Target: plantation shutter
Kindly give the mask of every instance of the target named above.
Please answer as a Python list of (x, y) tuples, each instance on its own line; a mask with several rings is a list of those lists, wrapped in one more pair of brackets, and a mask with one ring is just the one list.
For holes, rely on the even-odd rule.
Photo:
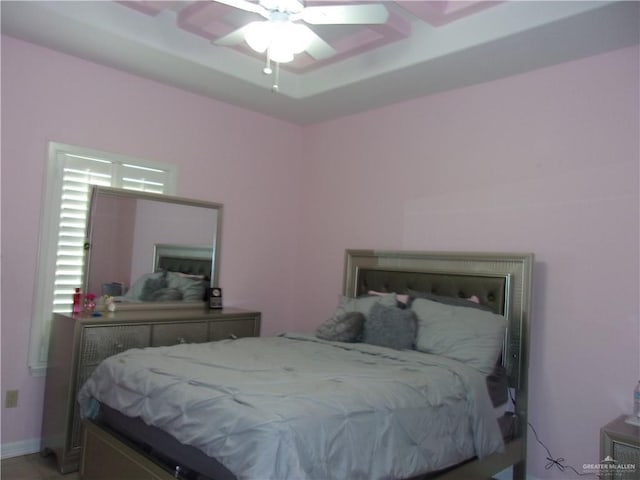
[(128, 164), (121, 165), (121, 174), (118, 185), (112, 185), (125, 189), (149, 192), (154, 193), (166, 193), (167, 172), (163, 170)]
[(91, 188), (95, 185), (158, 193), (165, 193), (167, 172), (160, 169), (64, 153), (59, 153), (63, 172), (60, 214), (53, 298), (53, 312), (68, 312), (74, 290), (82, 286), (83, 279), (85, 231), (89, 208)]
[(131, 158), (119, 155), (51, 142), (49, 146), (49, 158), (43, 203), (44, 212), (41, 229), (29, 351), (29, 366), (33, 375), (45, 375), (51, 316), (52, 312), (69, 312), (75, 288), (82, 288), (85, 257), (86, 228), (91, 192), (93, 185), (164, 194), (174, 194), (176, 170), (172, 165)]
[(84, 261), (85, 230), (89, 205), (90, 193), (92, 185), (110, 186), (112, 182), (112, 162), (77, 156), (60, 153), (60, 162), (62, 166), (62, 186), (58, 235), (56, 255), (56, 265), (54, 277), (53, 312), (68, 312), (75, 287), (81, 287)]

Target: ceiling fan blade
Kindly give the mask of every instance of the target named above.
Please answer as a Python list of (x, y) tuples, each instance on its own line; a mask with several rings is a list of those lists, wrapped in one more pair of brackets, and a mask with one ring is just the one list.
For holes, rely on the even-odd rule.
[(312, 30), (308, 28), (309, 34), (310, 42), (306, 49), (307, 53), (316, 60), (322, 60), (330, 57), (335, 55), (336, 51), (334, 48)]
[(232, 46), (237, 45), (245, 41), (245, 33), (249, 26), (250, 25), (245, 25), (245, 26), (235, 30), (226, 35), (221, 37), (211, 43), (216, 45), (227, 46)]
[(387, 8), (381, 4), (366, 4), (362, 5), (347, 5), (313, 6), (307, 7), (301, 12), (290, 18), (293, 20), (300, 18), (307, 23), (316, 25), (325, 24), (383, 24), (387, 21), (389, 14)]
[(247, 0), (213, 0), (219, 3), (246, 11), (256, 13), (266, 18), (269, 18), (269, 13), (261, 4), (251, 2)]

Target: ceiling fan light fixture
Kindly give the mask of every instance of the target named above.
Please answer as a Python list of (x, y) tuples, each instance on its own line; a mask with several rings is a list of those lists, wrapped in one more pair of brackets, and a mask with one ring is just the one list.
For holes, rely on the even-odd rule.
[(290, 22), (286, 22), (282, 27), (279, 33), (281, 41), (286, 42), (294, 54), (302, 53), (304, 51), (309, 47), (312, 39), (308, 27), (300, 24)]
[(263, 53), (267, 50), (270, 59), (279, 63), (286, 63), (292, 61), (295, 55), (302, 52), (307, 49), (312, 39), (312, 35), (306, 26), (288, 21), (257, 21), (249, 24), (246, 29), (245, 34), (245, 40), (251, 49), (259, 53)]
[(269, 59), (275, 62), (280, 63), (286, 63), (291, 62), (294, 58), (294, 53), (285, 45), (278, 45), (272, 44), (268, 50), (268, 55)]
[(271, 43), (273, 35), (273, 26), (272, 22), (266, 21), (255, 21), (247, 25), (245, 33), (245, 40), (249, 47), (259, 53), (264, 53), (269, 47)]

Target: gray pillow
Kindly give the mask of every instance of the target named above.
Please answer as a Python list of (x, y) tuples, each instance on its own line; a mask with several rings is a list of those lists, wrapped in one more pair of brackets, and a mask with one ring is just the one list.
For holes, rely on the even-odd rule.
[(365, 320), (365, 316), (360, 312), (353, 311), (345, 314), (339, 317), (333, 317), (321, 325), (316, 331), (316, 337), (327, 341), (354, 342), (359, 341), (362, 335), (362, 331)]
[(381, 304), (385, 306), (396, 306), (396, 295), (392, 293), (387, 295), (362, 296), (358, 297), (352, 297), (340, 296), (340, 302), (334, 314), (334, 317), (340, 317), (347, 313), (356, 311), (362, 313), (366, 318), (374, 304)]
[(379, 303), (373, 305), (370, 311), (369, 316), (365, 321), (363, 335), (363, 342), (368, 344), (381, 346), (399, 350), (406, 349), (412, 349), (415, 342), (417, 326), (415, 313), (411, 310), (399, 308), (395, 306), (386, 306)]
[(150, 277), (145, 281), (144, 285), (140, 294), (140, 300), (145, 301), (153, 301), (153, 296), (157, 291), (167, 287), (168, 285), (166, 276), (166, 272), (157, 277)]
[(145, 287), (147, 280), (160, 278), (164, 276), (167, 272), (155, 272), (151, 273), (148, 273), (141, 276), (137, 279), (123, 297), (125, 300), (132, 301), (140, 301), (143, 290)]
[(207, 286), (207, 282), (202, 277), (198, 276), (188, 275), (176, 272), (168, 272), (168, 287), (179, 290), (180, 291), (182, 300), (187, 302), (192, 301), (204, 301), (205, 297), (205, 293)]
[(447, 357), (465, 363), (488, 376), (493, 371), (502, 349), (506, 327), (506, 320), (503, 316), (471, 308), (448, 305), (424, 299), (417, 299), (412, 303), (411, 308), (416, 314), (418, 321), (418, 330), (416, 340), (416, 349), (424, 352)]
[(180, 290), (173, 288), (165, 287), (159, 289), (155, 291), (144, 300), (147, 301), (158, 302), (177, 301), (181, 301), (183, 298), (182, 292)]

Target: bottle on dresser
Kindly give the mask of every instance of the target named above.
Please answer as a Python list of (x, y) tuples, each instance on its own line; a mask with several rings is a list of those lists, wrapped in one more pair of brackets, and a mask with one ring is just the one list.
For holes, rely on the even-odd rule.
[(80, 290), (80, 288), (75, 288), (74, 295), (73, 293), (73, 298), (72, 311), (73, 315), (77, 315), (81, 313), (82, 311), (82, 296)]

